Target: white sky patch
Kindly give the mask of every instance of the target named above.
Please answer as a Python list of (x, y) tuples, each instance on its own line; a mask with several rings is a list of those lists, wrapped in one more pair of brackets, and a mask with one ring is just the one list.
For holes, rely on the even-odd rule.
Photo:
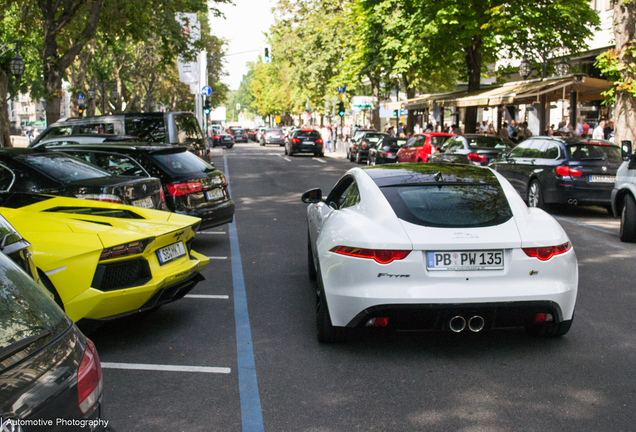
[(267, 45), (267, 40), (263, 33), (268, 32), (270, 27), (275, 22), (271, 9), (276, 4), (276, 0), (233, 0), (234, 6), (222, 4), (212, 4), (225, 14), (225, 19), (219, 18), (210, 18), (210, 25), (212, 33), (217, 36), (228, 40), (227, 54), (241, 53), (245, 51), (257, 50), (248, 53), (229, 56), (225, 58), (225, 70), (230, 74), (221, 80), (233, 90), (238, 89), (243, 76), (248, 70), (246, 65), (247, 61), (257, 61), (263, 47)]

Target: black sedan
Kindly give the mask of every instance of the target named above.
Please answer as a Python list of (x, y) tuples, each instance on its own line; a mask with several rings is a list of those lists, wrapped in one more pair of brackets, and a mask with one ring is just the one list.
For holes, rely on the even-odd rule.
[(97, 352), (92, 342), (84, 337), (72, 322), (41, 287), (5, 255), (0, 253), (0, 270), (3, 275), (0, 288), (0, 427), (2, 431), (35, 430), (30, 427), (21, 427), (29, 422), (38, 422), (43, 431), (103, 431), (108, 422), (103, 419), (103, 383), (101, 366)]
[(230, 127), (228, 131), (233, 137), (235, 143), (238, 142), (243, 142), (247, 143), (248, 141), (248, 136), (246, 131), (242, 128)]
[(476, 134), (467, 134), (465, 135), (456, 135), (448, 139), (441, 148), (437, 152), (430, 155), (428, 161), (434, 163), (457, 163), (486, 166), (492, 161), (497, 159), (501, 154), (509, 152), (514, 146), (512, 142), (496, 136), (488, 136)]
[(388, 136), (387, 134), (382, 132), (373, 131), (364, 133), (356, 140), (355, 140), (349, 150), (349, 160), (359, 164), (368, 159), (369, 151), (370, 148), (375, 146)]
[(211, 141), (211, 147), (224, 146), (227, 148), (232, 148), (235, 143), (234, 138), (230, 133), (222, 131), (216, 131), (213, 136), (208, 140)]
[(324, 143), (319, 132), (313, 129), (296, 129), (291, 131), (289, 136), (285, 143), (285, 154), (291, 156), (297, 153), (313, 153), (315, 156), (320, 157), (324, 156)]
[(587, 139), (550, 137), (538, 136), (525, 140), (510, 152), (491, 164), (491, 167), (508, 179), (518, 192), (527, 202), (530, 207), (544, 208), (550, 204), (598, 205), (606, 207), (611, 213), (611, 193), (615, 183), (617, 170), (623, 161), (620, 147), (607, 141)]
[(167, 208), (174, 212), (202, 218), (200, 229), (205, 229), (231, 222), (234, 214), (235, 206), (230, 196), (225, 175), (213, 166), (187, 151), (187, 147), (179, 147), (160, 145), (149, 145), (145, 143), (135, 144), (102, 144), (67, 146), (55, 150), (69, 154), (112, 172), (141, 177), (156, 177), (162, 182)]
[(408, 139), (385, 136), (383, 140), (379, 142), (374, 146), (372, 146), (369, 150), (367, 162), (368, 165), (378, 165), (398, 162), (397, 153), (400, 148), (406, 144), (407, 140)]
[(47, 149), (3, 148), (0, 152), (0, 191), (41, 193), (125, 204), (154, 209), (165, 209), (165, 200), (160, 181), (154, 178), (143, 178), (115, 174), (112, 170), (99, 168), (82, 160), (63, 153), (48, 151)]

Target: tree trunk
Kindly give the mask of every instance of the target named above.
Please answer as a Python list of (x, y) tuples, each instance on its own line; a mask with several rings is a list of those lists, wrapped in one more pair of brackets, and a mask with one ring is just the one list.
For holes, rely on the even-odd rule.
[[(633, 83), (636, 78), (632, 72), (632, 68), (628, 65), (634, 64), (635, 60), (629, 49), (634, 47), (636, 43), (635, 37), (636, 29), (636, 4), (632, 1), (627, 2), (621, 1), (614, 1), (614, 31), (616, 51), (619, 57), (619, 68), (621, 68), (623, 81)], [(636, 140), (636, 99), (627, 91), (619, 91), (617, 88), (616, 92), (614, 117), (615, 136), (614, 142), (620, 145), (621, 141), (628, 140), (632, 142), (635, 148)]]
[[(477, 91), (480, 89), (481, 72), (482, 64), (482, 57), (481, 52), (482, 42), (480, 34), (473, 37), (473, 45), (465, 49), (466, 55), (466, 61), (468, 80), (468, 92)], [(466, 133), (476, 133), (477, 117), (478, 106), (471, 106), (466, 108), (464, 131)]]
[[(373, 111), (373, 128), (377, 130), (381, 130), (380, 111), (380, 107), (379, 103), (380, 99), (380, 89), (379, 80), (374, 80), (369, 77), (372, 85), (372, 92), (377, 101), (374, 105)], [(361, 126), (366, 126), (365, 124)]]
[(4, 70), (0, 69), (0, 146), (5, 147), (13, 147), (10, 138), (10, 123), (8, 111), (7, 95), (9, 75)]
[[(406, 133), (408, 135), (414, 133), (415, 117), (413, 108), (408, 110), (406, 125)], [(407, 99), (411, 99), (415, 97), (415, 89), (411, 88), (409, 78), (403, 75), (403, 83), (405, 88), (406, 96), (407, 94)]]

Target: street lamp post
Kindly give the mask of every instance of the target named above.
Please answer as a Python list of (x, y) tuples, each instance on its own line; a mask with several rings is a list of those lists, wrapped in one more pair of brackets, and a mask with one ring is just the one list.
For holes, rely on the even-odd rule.
[[(109, 81), (103, 80), (98, 84), (101, 88), (102, 110), (101, 109), (102, 115), (105, 115), (106, 105), (106, 93), (107, 87), (111, 87), (116, 86), (116, 81)], [(116, 87), (111, 90), (111, 98), (115, 100), (119, 100), (119, 94)], [(88, 95), (89, 99), (93, 99), (96, 97), (96, 93), (95, 89), (91, 88), (88, 91)]]
[[(540, 96), (540, 108), (539, 112), (540, 116), (540, 129), (539, 134), (545, 134), (547, 123), (547, 96), (545, 93)], [(542, 60), (541, 75), (541, 79), (543, 80), (547, 78), (547, 70), (549, 58), (554, 52), (567, 49), (563, 47), (559, 47), (546, 52), (541, 53)], [(533, 67), (525, 53), (518, 69), (519, 73), (524, 79), (528, 79), (532, 73)], [(570, 67), (563, 56), (561, 60), (556, 67), (558, 77), (570, 74)]]
[[(9, 65), (9, 70), (16, 78), (20, 79), (24, 73), (25, 69), (25, 64), (19, 55), (19, 51), (22, 45), (22, 41), (18, 40), (14, 40), (6, 43), (0, 46), (0, 57), (4, 56), (5, 54), (9, 52), (13, 49), (15, 49), (15, 53), (14, 57), (10, 60)], [(10, 48), (8, 47), (15, 44), (15, 48)]]

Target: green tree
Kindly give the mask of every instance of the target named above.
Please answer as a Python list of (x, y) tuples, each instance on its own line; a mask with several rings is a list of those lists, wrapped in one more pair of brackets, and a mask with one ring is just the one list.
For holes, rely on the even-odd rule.
[[(441, 55), (447, 51), (463, 54), (463, 61), (455, 65), (461, 73), (461, 78), (467, 81), (469, 91), (479, 90), (481, 77), (486, 71), (486, 65), (495, 63), (499, 59), (512, 56), (520, 56), (526, 52), (536, 60), (554, 48), (566, 47), (570, 53), (580, 52), (586, 48), (586, 39), (592, 35), (593, 27), (599, 23), (598, 15), (585, 0), (541, 0), (511, 3), (503, 0), (440, 0), (433, 2), (422, 2), (423, 15), (430, 24), (432, 35), (430, 42), (431, 55)], [(477, 107), (467, 107), (465, 126), (467, 132), (475, 132)]]

